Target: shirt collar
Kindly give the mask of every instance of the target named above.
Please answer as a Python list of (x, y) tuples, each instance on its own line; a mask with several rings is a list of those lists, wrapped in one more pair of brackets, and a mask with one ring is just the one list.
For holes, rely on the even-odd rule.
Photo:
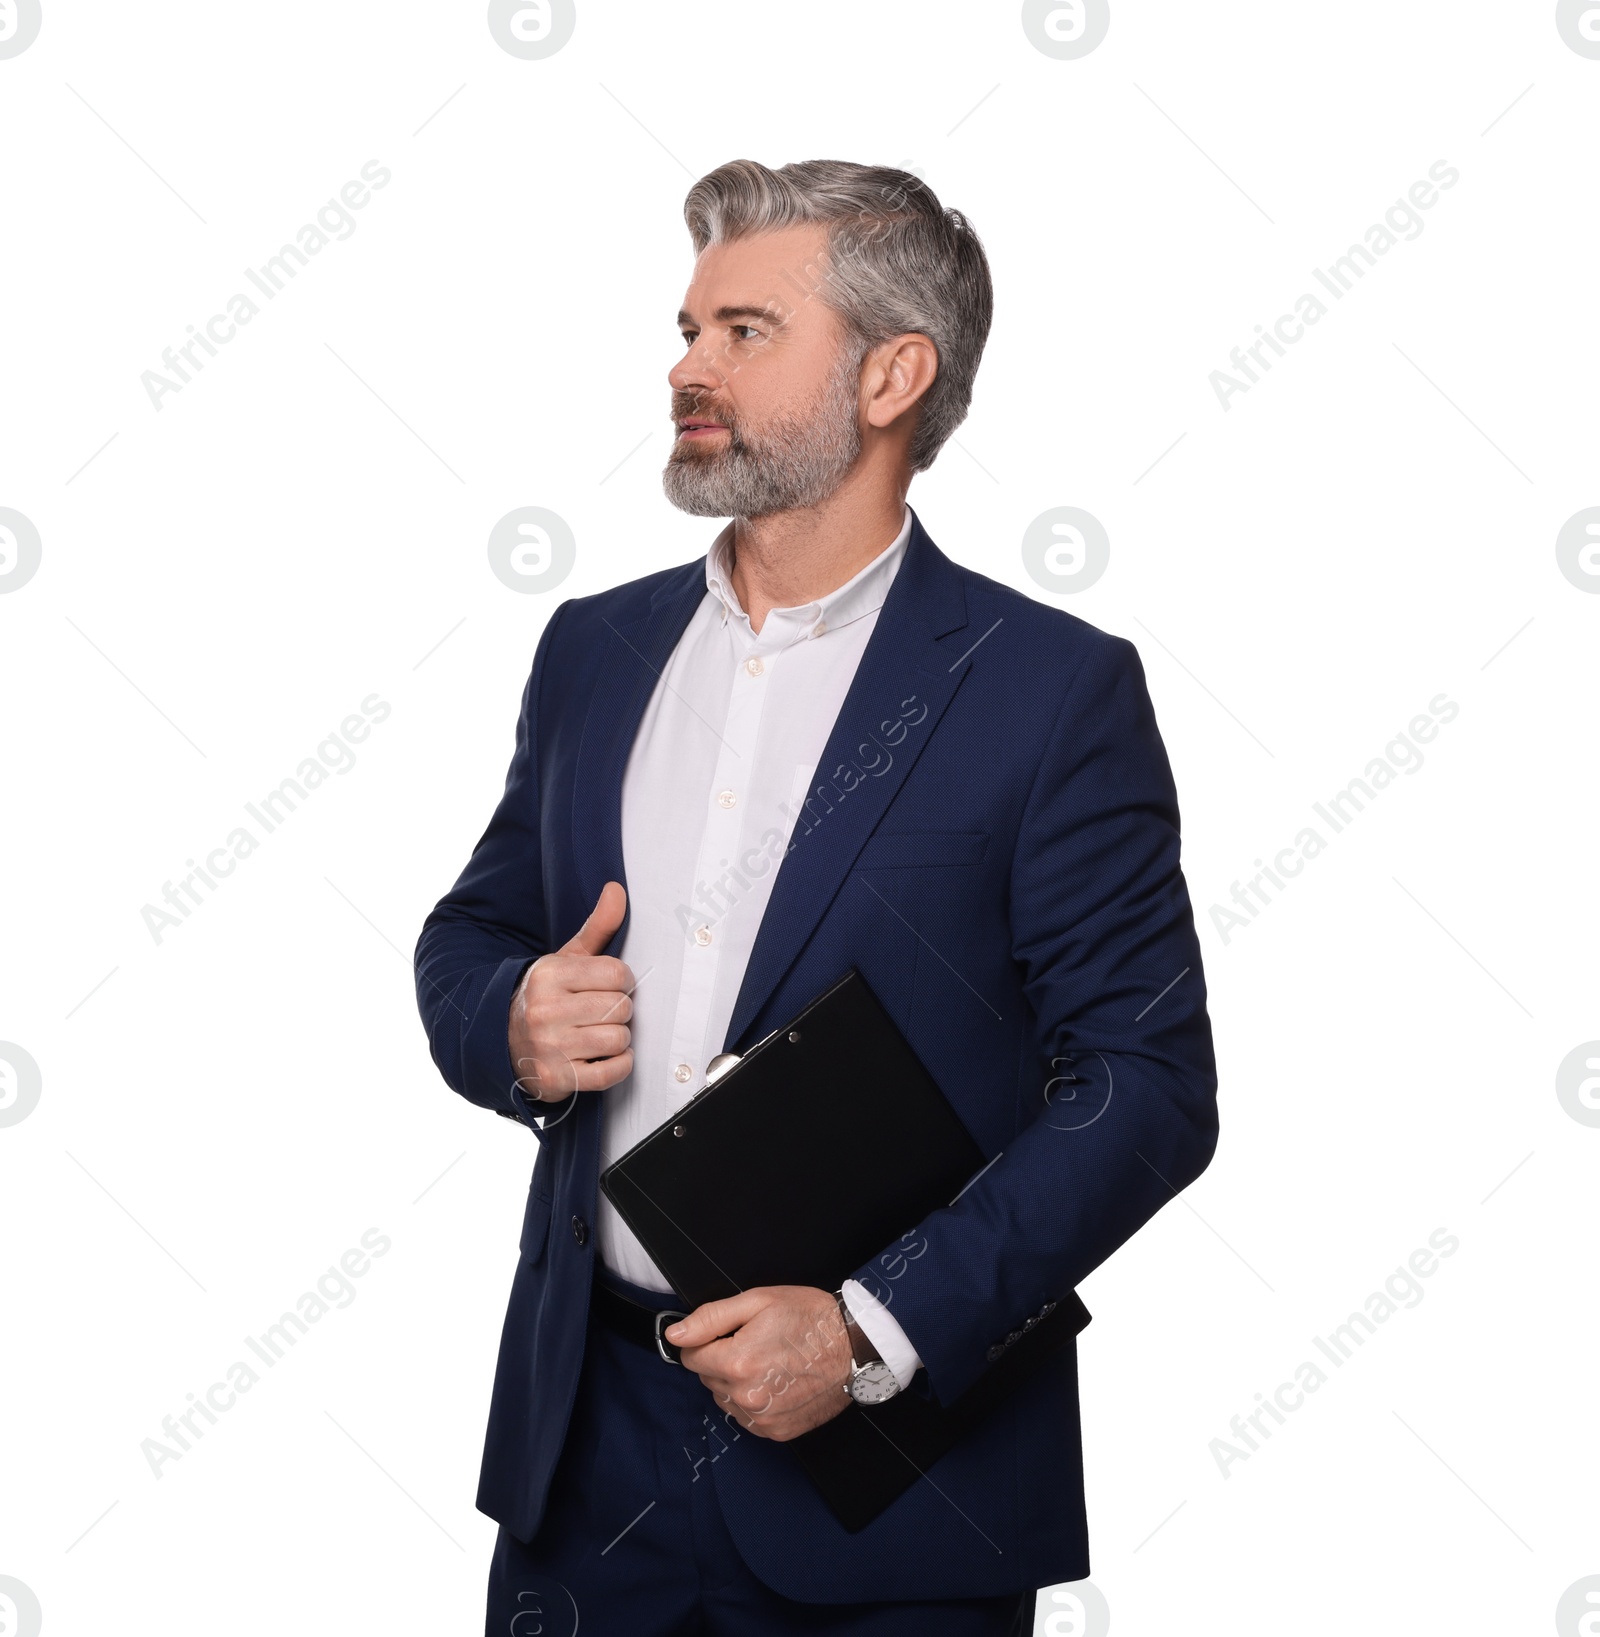
[[(803, 628), (795, 634), (816, 637), (881, 609), (904, 554), (913, 521), (911, 510), (906, 505), (900, 531), (891, 543), (847, 582), (808, 604), (769, 611), (762, 635), (776, 617), (779, 628), (797, 625)], [(748, 619), (731, 582), (729, 559), (733, 543), (734, 525), (730, 522), (710, 547), (706, 560), (706, 581), (709, 592), (722, 604), (724, 624), (731, 615), (748, 628)]]

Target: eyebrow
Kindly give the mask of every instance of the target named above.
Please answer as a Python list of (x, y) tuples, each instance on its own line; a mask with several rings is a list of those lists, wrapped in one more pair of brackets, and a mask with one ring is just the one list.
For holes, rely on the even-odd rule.
[[(717, 308), (711, 316), (715, 321), (728, 322), (743, 318), (756, 318), (778, 325), (785, 323), (784, 315), (771, 308), (747, 304), (743, 305), (727, 305)], [(686, 310), (680, 310), (677, 319), (678, 327), (693, 326), (695, 322)]]

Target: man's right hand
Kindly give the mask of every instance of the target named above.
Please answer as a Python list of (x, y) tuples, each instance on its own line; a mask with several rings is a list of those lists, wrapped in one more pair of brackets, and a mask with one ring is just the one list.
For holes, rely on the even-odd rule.
[(601, 1090), (622, 1081), (632, 1070), (633, 1056), (630, 1046), (633, 976), (624, 961), (601, 953), (624, 921), (627, 896), (620, 882), (607, 882), (595, 907), (576, 935), (562, 948), (535, 961), (524, 974), (511, 1000), (508, 1046), (519, 1084), (531, 1099), (548, 1103), (563, 1102), (575, 1091)]

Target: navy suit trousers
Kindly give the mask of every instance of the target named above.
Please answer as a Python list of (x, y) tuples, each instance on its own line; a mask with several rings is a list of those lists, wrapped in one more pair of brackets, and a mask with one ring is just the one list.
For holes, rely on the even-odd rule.
[[(1031, 1631), (1035, 1593), (936, 1602), (806, 1603), (793, 1601), (769, 1588), (744, 1564), (726, 1527), (710, 1472), (712, 1462), (737, 1462), (755, 1436), (725, 1416), (697, 1375), (590, 1321), (572, 1419), (555, 1471), (544, 1521), (529, 1545), (501, 1528), (492, 1558), (485, 1637), (574, 1637), (579, 1630), (605, 1637), (774, 1637), (825, 1632), (851, 1637), (1022, 1637)], [(612, 1278), (611, 1284), (644, 1300), (649, 1295)]]

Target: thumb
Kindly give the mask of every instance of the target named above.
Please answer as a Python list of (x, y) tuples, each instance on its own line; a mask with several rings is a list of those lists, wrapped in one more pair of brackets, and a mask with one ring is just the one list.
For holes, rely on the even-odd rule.
[(664, 1334), (674, 1345), (693, 1346), (704, 1345), (725, 1335), (745, 1324), (765, 1305), (765, 1301), (750, 1290), (732, 1297), (712, 1301), (701, 1305), (684, 1318), (666, 1327)]
[(594, 909), (574, 937), (563, 946), (560, 953), (573, 953), (601, 955), (625, 918), (627, 895), (620, 883), (610, 881), (604, 886)]

